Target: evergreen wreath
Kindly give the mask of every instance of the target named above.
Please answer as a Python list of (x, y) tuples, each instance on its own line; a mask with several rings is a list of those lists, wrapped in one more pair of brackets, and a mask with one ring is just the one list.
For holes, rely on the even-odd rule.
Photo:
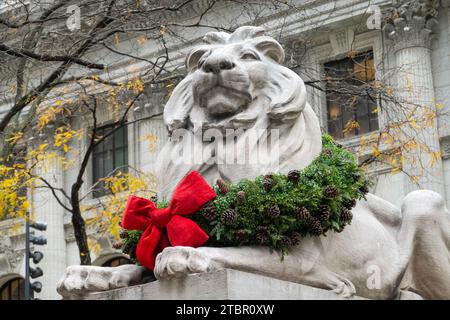
[[(258, 177), (254, 180), (245, 179), (238, 182), (229, 184), (219, 179), (214, 187), (217, 197), (208, 203), (198, 212), (191, 217), (210, 237), (205, 246), (224, 246), (263, 245), (281, 251), (282, 255), (287, 254), (290, 247), (297, 245), (306, 235), (315, 236), (325, 235), (329, 231), (342, 232), (346, 225), (350, 224), (353, 217), (351, 210), (356, 204), (356, 200), (363, 198), (368, 191), (369, 181), (361, 168), (359, 168), (353, 154), (334, 142), (331, 136), (324, 134), (322, 138), (322, 152), (310, 165), (302, 170), (292, 170), (287, 175), (271, 173)], [(123, 239), (122, 250), (135, 262), (135, 250), (142, 231), (128, 231), (120, 235)], [(168, 203), (158, 202), (158, 207), (165, 207)]]

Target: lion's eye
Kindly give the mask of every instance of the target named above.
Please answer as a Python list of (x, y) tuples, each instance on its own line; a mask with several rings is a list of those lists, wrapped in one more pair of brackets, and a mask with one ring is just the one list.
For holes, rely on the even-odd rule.
[(244, 53), (241, 57), (241, 59), (246, 60), (257, 60), (258, 58), (255, 54), (250, 52), (248, 52)]

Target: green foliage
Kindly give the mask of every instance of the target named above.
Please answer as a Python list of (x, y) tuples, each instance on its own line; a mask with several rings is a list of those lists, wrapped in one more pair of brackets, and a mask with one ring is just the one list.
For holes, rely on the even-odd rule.
[(122, 251), (130, 256), (130, 260), (132, 260), (135, 264), (139, 264), (139, 263), (136, 257), (136, 250), (137, 244), (143, 232), (144, 231), (136, 230), (127, 230), (127, 231), (123, 238)]
[[(278, 174), (272, 174), (258, 177), (254, 180), (244, 180), (229, 185), (229, 191), (223, 195), (215, 185), (214, 189), (218, 195), (213, 203), (217, 213), (213, 219), (203, 211), (196, 213), (192, 218), (210, 235), (210, 239), (206, 245), (215, 246), (266, 245), (286, 253), (293, 241), (285, 241), (293, 238), (297, 232), (303, 237), (307, 235), (317, 235), (311, 228), (311, 222), (315, 219), (319, 220), (324, 234), (330, 230), (340, 233), (350, 221), (341, 219), (341, 213), (346, 209), (351, 209), (353, 201), (362, 198), (367, 191), (368, 181), (363, 172), (358, 166), (353, 155), (348, 151), (335, 144), (329, 135), (324, 135), (322, 139), (322, 153), (304, 170), (300, 171), (298, 181), (292, 181), (288, 179), (288, 175)], [(227, 209), (233, 209), (238, 216), (232, 224), (223, 224), (221, 217)], [(295, 213), (297, 209), (302, 207), (306, 208), (309, 213), (310, 217), (306, 219), (299, 219)], [(268, 206), (277, 205), (280, 211), (279, 216), (267, 215)], [(268, 239), (258, 236), (257, 228), (262, 226), (268, 227)], [(268, 178), (274, 181), (273, 187), (267, 192), (263, 186), (263, 181)], [(336, 197), (329, 198), (324, 190), (328, 185), (336, 190)], [(329, 209), (330, 215), (324, 220), (322, 216), (323, 208)], [(242, 191), (245, 196), (245, 201), (239, 201), (237, 193)], [(237, 234), (246, 234), (246, 237), (236, 237)]]
[[(210, 238), (205, 246), (220, 246), (265, 245), (280, 251), (284, 254), (288, 252), (289, 248), (298, 243), (299, 237), (325, 235), (329, 231), (341, 232), (347, 224), (351, 223), (351, 215), (349, 211), (355, 204), (355, 200), (361, 199), (367, 193), (369, 182), (364, 173), (358, 166), (353, 155), (348, 151), (335, 144), (330, 135), (322, 135), (322, 153), (306, 168), (301, 171), (291, 171), (288, 175), (280, 174), (269, 174), (257, 177), (254, 181), (247, 179), (228, 185), (226, 193), (222, 193), (217, 185), (213, 187), (217, 194), (216, 198), (191, 217), (196, 222), (209, 234)], [(136, 233), (131, 241), (139, 241)]]

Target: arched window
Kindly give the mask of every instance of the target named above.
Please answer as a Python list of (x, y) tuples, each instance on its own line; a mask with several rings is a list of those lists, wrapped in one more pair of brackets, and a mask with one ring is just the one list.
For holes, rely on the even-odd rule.
[(116, 267), (122, 265), (128, 264), (132, 264), (131, 260), (128, 259), (124, 257), (116, 257), (106, 261), (106, 262), (101, 265), (104, 267)]
[(0, 300), (24, 300), (24, 294), (25, 280), (22, 278), (17, 277), (10, 280), (1, 286), (0, 291)]

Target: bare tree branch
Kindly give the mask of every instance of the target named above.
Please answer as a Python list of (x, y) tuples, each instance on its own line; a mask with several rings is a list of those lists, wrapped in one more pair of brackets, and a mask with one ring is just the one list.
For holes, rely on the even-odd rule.
[(8, 46), (4, 44), (0, 43), (0, 52), (4, 52), (9, 55), (22, 58), (22, 57), (26, 57), (34, 59), (41, 61), (47, 61), (60, 62), (73, 63), (90, 68), (94, 69), (98, 69), (102, 70), (105, 69), (105, 65), (89, 62), (73, 56), (54, 56), (43, 54), (37, 54), (31, 51), (24, 49), (15, 49)]

